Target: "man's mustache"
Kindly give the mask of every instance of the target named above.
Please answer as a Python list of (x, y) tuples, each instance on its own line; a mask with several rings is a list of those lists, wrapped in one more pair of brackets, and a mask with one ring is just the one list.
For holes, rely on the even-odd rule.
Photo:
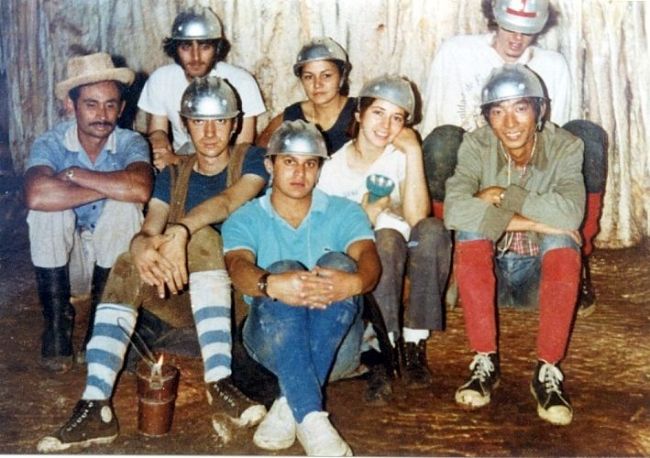
[(113, 127), (115, 124), (111, 122), (105, 121), (96, 121), (98, 122), (93, 122), (89, 124), (92, 126), (98, 126)]

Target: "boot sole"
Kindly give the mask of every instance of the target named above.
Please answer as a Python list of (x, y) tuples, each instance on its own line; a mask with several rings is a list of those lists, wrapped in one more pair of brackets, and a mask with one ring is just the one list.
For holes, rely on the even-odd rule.
[(586, 307), (579, 307), (577, 312), (577, 316), (582, 318), (586, 318), (592, 315), (596, 310), (596, 303), (594, 303)]
[(233, 428), (237, 429), (256, 426), (258, 424), (262, 421), (266, 414), (266, 408), (262, 405), (255, 405), (250, 407), (238, 418), (234, 418), (224, 413), (215, 413), (212, 417), (212, 425), (215, 432), (223, 444), (227, 444), (232, 440), (233, 432)]
[(66, 450), (72, 448), (85, 448), (92, 445), (99, 445), (112, 443), (118, 436), (116, 433), (115, 435), (106, 437), (89, 439), (81, 442), (63, 443), (57, 438), (49, 436), (42, 439), (37, 445), (37, 450), (42, 453), (54, 452)]

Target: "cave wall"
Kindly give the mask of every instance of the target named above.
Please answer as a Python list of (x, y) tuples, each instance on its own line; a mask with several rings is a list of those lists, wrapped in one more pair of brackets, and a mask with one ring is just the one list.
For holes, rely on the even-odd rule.
[[(21, 173), (33, 139), (63, 118), (53, 93), (55, 84), (64, 78), (66, 58), (83, 50), (103, 50), (121, 59), (139, 73), (142, 80), (157, 67), (170, 62), (161, 49), (161, 40), (168, 35), (173, 19), (180, 10), (192, 5), (211, 6), (222, 19), (226, 35), (232, 46), (227, 60), (247, 69), (255, 75), (263, 93), (268, 112), (258, 120), (258, 129), (288, 104), (303, 97), (298, 80), (292, 74), (291, 67), (301, 44), (312, 36), (329, 34), (346, 48), (353, 66), (351, 77), (351, 94), (355, 94), (366, 80), (386, 71), (405, 75), (424, 91), (429, 63), (442, 40), (455, 34), (484, 32), (487, 28), (478, 0), (233, 0), (174, 1), (170, 0), (3, 0), (0, 12), (0, 61), (6, 73), (8, 104), (9, 145), (15, 171)], [(597, 245), (603, 247), (621, 247), (635, 245), (650, 232), (650, 175), (648, 162), (650, 135), (644, 126), (650, 122), (650, 5), (642, 1), (599, 0), (551, 0), (559, 15), (559, 23), (539, 39), (541, 45), (561, 52), (567, 60), (576, 86), (572, 102), (572, 116), (586, 118), (602, 125), (609, 134), (609, 170), (605, 203)]]

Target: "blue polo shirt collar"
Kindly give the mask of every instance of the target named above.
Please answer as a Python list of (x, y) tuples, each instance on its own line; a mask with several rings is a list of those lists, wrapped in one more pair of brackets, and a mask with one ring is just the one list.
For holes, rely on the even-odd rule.
[[(303, 222), (308, 221), (311, 214), (314, 213), (323, 213), (327, 210), (328, 204), (328, 195), (322, 191), (316, 188), (312, 192), (312, 202), (311, 207)], [(272, 205), (270, 198), (273, 191), (270, 187), (260, 199), (260, 207), (272, 218), (283, 219), (275, 210)], [(300, 228), (302, 226), (301, 222)]]

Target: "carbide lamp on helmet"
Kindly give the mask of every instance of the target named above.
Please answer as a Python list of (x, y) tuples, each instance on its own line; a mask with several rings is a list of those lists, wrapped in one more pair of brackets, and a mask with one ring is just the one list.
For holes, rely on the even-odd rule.
[(313, 39), (302, 47), (296, 58), (296, 62), (293, 67), (294, 74), (299, 77), (303, 66), (307, 63), (316, 61), (327, 60), (333, 61), (339, 64), (342, 70), (342, 81), (344, 81), (350, 68), (350, 66), (347, 54), (343, 47), (331, 38), (327, 37), (318, 37)]
[(404, 109), (408, 115), (406, 121), (411, 122), (414, 116), (415, 104), (415, 96), (411, 84), (405, 79), (396, 75), (383, 75), (368, 82), (363, 86), (359, 94), (359, 99), (366, 97), (371, 98), (377, 98), (385, 100)]
[(481, 106), (512, 99), (523, 98), (536, 98), (545, 99), (544, 89), (538, 76), (525, 66), (520, 64), (505, 64), (501, 67), (498, 67), (492, 70), (487, 82), (482, 89)]
[(220, 19), (211, 9), (207, 8), (191, 8), (178, 14), (173, 23), (171, 37), (172, 40), (200, 40), (221, 39), (223, 36), (223, 30)]
[(236, 117), (239, 113), (238, 109), (237, 98), (234, 91), (226, 81), (216, 76), (208, 76), (194, 78), (183, 94), (181, 101), (180, 115), (186, 118), (193, 119), (228, 119)]
[(322, 135), (314, 125), (301, 120), (284, 121), (271, 137), (268, 146), (266, 156), (279, 155), (289, 155), (312, 156), (320, 157), (326, 159), (328, 158), (326, 145)]
[(492, 4), (494, 17), (498, 25), (504, 29), (525, 34), (537, 34), (544, 28), (549, 16), (549, 0), (493, 0)]

